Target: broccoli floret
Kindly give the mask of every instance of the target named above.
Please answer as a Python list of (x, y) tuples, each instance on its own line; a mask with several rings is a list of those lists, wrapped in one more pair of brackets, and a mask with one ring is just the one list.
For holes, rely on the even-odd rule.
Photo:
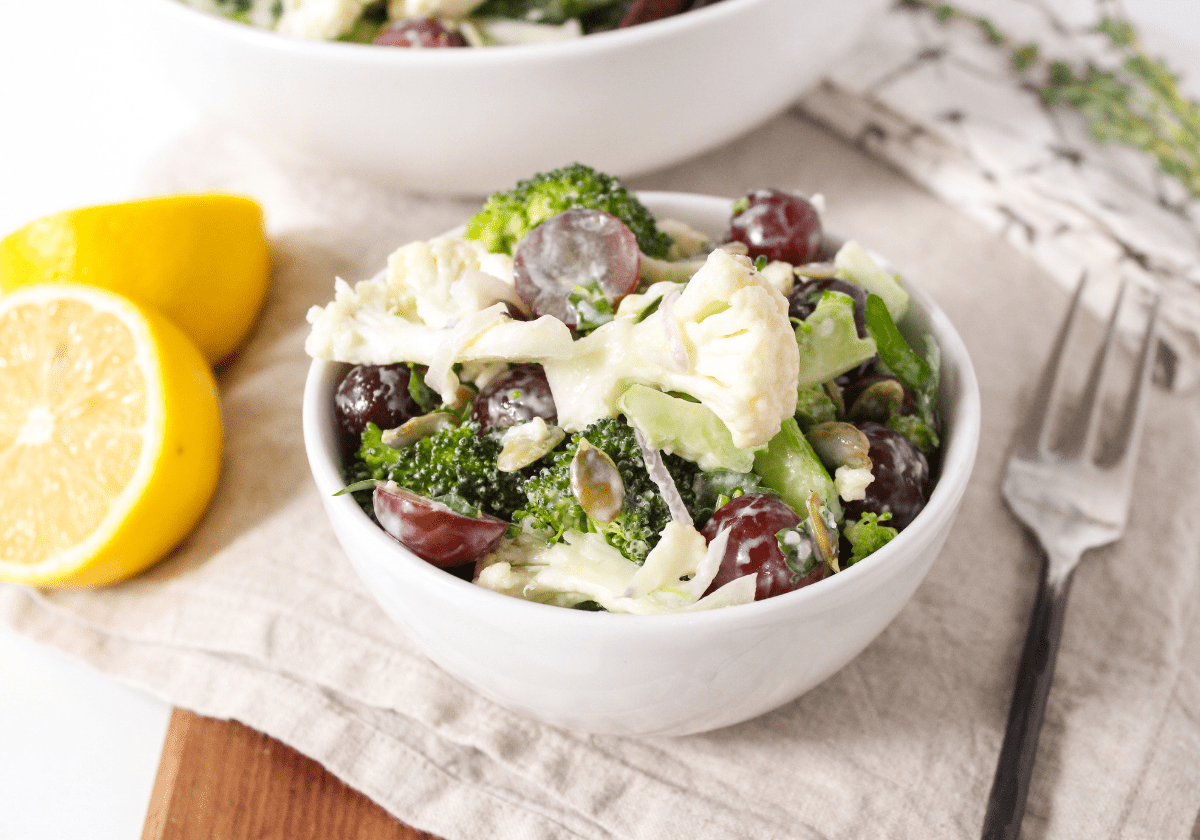
[[(529, 505), (514, 512), (513, 521), (517, 525), (543, 533), (552, 542), (557, 542), (565, 531), (572, 529), (598, 533), (628, 558), (640, 564), (657, 543), (661, 532), (671, 518), (668, 507), (648, 473), (633, 429), (621, 419), (606, 418), (567, 438), (562, 448), (551, 456), (551, 462), (523, 484)], [(619, 471), (625, 488), (625, 503), (613, 522), (604, 524), (591, 520), (579, 505), (571, 491), (569, 470), (580, 441), (585, 438), (611, 458)], [(700, 469), (695, 464), (673, 455), (664, 455), (664, 462), (689, 509), (695, 502), (694, 480)]]
[(843, 535), (852, 547), (851, 557), (842, 563), (843, 568), (850, 566), (879, 549), (898, 534), (898, 529), (882, 524), (891, 518), (891, 512), (880, 515), (871, 512), (864, 512), (860, 519), (846, 524), (843, 530)]
[(458, 426), (447, 427), (404, 448), (395, 449), (382, 442), (380, 429), (370, 422), (363, 434), (358, 456), (370, 478), (393, 481), (417, 494), (443, 502), (459, 512), (469, 514), (480, 511), (511, 522), (513, 512), (525, 504), (522, 485), (532, 472), (531, 468), (511, 473), (499, 471), (495, 462), (503, 446), (495, 435), (480, 435), (478, 423), (469, 422)]
[(494, 193), (467, 225), (465, 237), (483, 242), (490, 251), (512, 254), (520, 240), (542, 221), (571, 208), (582, 207), (603, 210), (622, 220), (635, 235), (641, 251), (652, 257), (665, 259), (672, 240), (668, 235), (661, 233), (648, 209), (615, 178), (578, 163), (520, 181), (512, 190)]

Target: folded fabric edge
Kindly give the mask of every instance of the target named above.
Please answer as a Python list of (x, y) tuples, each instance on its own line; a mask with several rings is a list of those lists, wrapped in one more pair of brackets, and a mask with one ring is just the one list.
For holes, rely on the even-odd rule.
[[(109, 644), (110, 639), (86, 627), (43, 614), (26, 592), (13, 588), (0, 590), (0, 620), (29, 638), (167, 702), (209, 717), (240, 722), (279, 740), (322, 765), (344, 783), (367, 796), (398, 819), (422, 831), (453, 840), (485, 836), (499, 840), (618, 840), (615, 836), (573, 811), (560, 808), (519, 777), (509, 776), (501, 788), (491, 777), (484, 783), (462, 778), (451, 766), (478, 766), (492, 761), (479, 751), (446, 741), (404, 714), (355, 708), (353, 701), (277, 673), (221, 656), (146, 643)], [(370, 721), (385, 716), (394, 716), (397, 726), (435, 740), (444, 761), (435, 761), (414, 744)], [(475, 772), (482, 777), (508, 775), (502, 766)], [(405, 779), (401, 796), (393, 779)]]

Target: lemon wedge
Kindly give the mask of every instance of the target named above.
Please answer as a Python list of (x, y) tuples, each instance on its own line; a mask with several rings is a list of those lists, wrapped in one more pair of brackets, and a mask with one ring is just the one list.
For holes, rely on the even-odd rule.
[(70, 210), (35, 220), (0, 240), (0, 294), (30, 285), (51, 282), (81, 283), (108, 289), (167, 315), (190, 336), (212, 365), (224, 361), (244, 344), (264, 304), (270, 281), (270, 253), (260, 205), (250, 199), (226, 193), (171, 196)]
[(130, 577), (163, 557), (192, 530), (208, 505), (218, 481), (221, 460), (222, 428), (217, 387), (208, 363), (188, 337), (165, 316), (105, 290), (74, 284), (41, 284), (0, 296), (0, 519), (0, 580), (39, 586), (95, 586)]

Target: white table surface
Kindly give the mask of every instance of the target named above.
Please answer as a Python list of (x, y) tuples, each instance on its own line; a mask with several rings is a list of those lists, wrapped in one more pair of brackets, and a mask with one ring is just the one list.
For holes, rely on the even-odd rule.
[[(0, 236), (41, 215), (66, 208), (133, 198), (143, 163), (200, 118), (191, 108), (177, 100), (120, 45), (136, 29), (122, 0), (0, 0)], [(168, 704), (27, 641), (0, 624), (0, 837), (4, 840), (125, 840), (140, 837), (170, 712)], [(1171, 35), (1148, 40), (1192, 51), (1182, 63), (1194, 67), (1200, 51), (1200, 0), (1126, 0), (1126, 8), (1139, 20)]]
[[(131, 54), (119, 48), (120, 34), (129, 30), (122, 0), (0, 0), (0, 235), (48, 212), (133, 197), (142, 163), (197, 120), (197, 115), (155, 83), (154, 74), (136, 66)], [(168, 704), (109, 679), (22, 638), (0, 624), (0, 837), (4, 840), (129, 840), (140, 837), (170, 712)]]

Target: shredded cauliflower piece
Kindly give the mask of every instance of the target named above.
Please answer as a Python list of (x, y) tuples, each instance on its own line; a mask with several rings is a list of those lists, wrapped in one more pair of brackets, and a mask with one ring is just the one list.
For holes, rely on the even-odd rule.
[(436, 391), (448, 402), (460, 384), (457, 376), (452, 370), (453, 363), (462, 353), (463, 349), (490, 328), (497, 325), (507, 317), (505, 309), (501, 303), (487, 309), (472, 313), (459, 322), (450, 324), (440, 331), (443, 335), (442, 339), (432, 356), (425, 379), (426, 384)]
[(795, 284), (795, 270), (793, 265), (784, 261), (771, 261), (761, 271), (764, 278), (773, 286), (786, 296), (791, 292)]
[[(617, 413), (617, 400), (630, 385), (639, 384), (686, 393), (708, 407), (726, 425), (737, 448), (763, 447), (779, 431), (782, 421), (794, 414), (799, 368), (798, 351), (785, 297), (754, 270), (750, 260), (719, 249), (713, 252), (669, 307), (661, 307), (638, 324), (635, 317), (619, 317), (578, 340), (568, 356), (542, 360), (558, 409), (560, 426), (572, 432)], [(687, 364), (680, 370), (680, 346), (669, 336), (678, 336)], [(663, 318), (672, 320), (671, 330), (664, 329)]]
[(672, 292), (681, 292), (687, 283), (680, 282), (663, 281), (649, 285), (644, 292), (626, 295), (619, 303), (615, 314), (617, 317), (628, 316), (635, 317), (657, 301), (661, 304), (661, 300)]
[(834, 484), (839, 496), (845, 501), (855, 501), (864, 499), (867, 487), (874, 479), (872, 471), (868, 468), (853, 468), (845, 466), (839, 466), (835, 471)]
[(415, 18), (438, 17), (460, 17), (465, 16), (482, 4), (483, 0), (388, 0), (388, 15), (390, 20), (402, 20)]
[(568, 530), (562, 542), (539, 548), (531, 534), (508, 540), (478, 563), (475, 583), (515, 597), (570, 606), (587, 600), (594, 601), (610, 612), (646, 614), (706, 609), (754, 600), (756, 578), (752, 575), (736, 579), (706, 597), (704, 593), (717, 573), (724, 552), (728, 533), (723, 531), (709, 546), (694, 528), (673, 520), (663, 531), (659, 544), (651, 551), (641, 567), (630, 561), (597, 534)]
[(553, 440), (560, 441), (564, 438), (560, 434), (556, 434), (557, 428), (547, 424), (541, 416), (535, 416), (530, 421), (516, 424), (506, 429), (501, 436), (501, 443), (506, 444), (511, 441), (526, 440), (536, 443), (543, 443)]
[[(578, 18), (570, 18), (559, 24), (541, 23), (502, 17), (476, 17), (467, 22), (479, 31), (484, 44), (513, 45), (548, 43), (579, 38), (584, 34), (582, 26)], [(471, 36), (468, 32), (468, 26), (463, 26), (464, 34), (470, 44)]]
[(672, 244), (668, 252), (667, 259), (673, 261), (690, 258), (702, 254), (709, 249), (711, 243), (710, 236), (680, 220), (671, 218), (666, 218), (658, 221), (658, 229), (672, 238)]
[(275, 27), (278, 32), (296, 37), (321, 40), (334, 39), (346, 32), (362, 15), (365, 8), (372, 0), (283, 0), (282, 13)]

